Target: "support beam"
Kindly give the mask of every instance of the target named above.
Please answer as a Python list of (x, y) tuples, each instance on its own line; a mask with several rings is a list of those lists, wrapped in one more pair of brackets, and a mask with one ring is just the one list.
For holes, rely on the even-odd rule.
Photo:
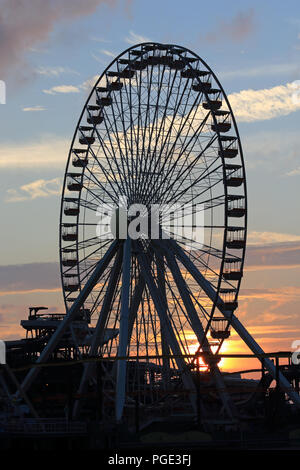
[(130, 307), (129, 319), (128, 334), (128, 344), (130, 344), (134, 323), (136, 319), (138, 311), (142, 298), (145, 286), (145, 282), (143, 277), (140, 276), (136, 285), (135, 288), (133, 295), (132, 300)]
[[(180, 246), (173, 240), (169, 240), (173, 252), (187, 269), (199, 285), (213, 302), (216, 302), (219, 310), (230, 323), (240, 337), (254, 354), (259, 358), (259, 356), (265, 354), (262, 349), (242, 324), (232, 311), (226, 310), (224, 303), (213, 287), (205, 278), (184, 252)], [(294, 390), (289, 382), (280, 371), (279, 373), (278, 379), (281, 389), (286, 393), (298, 408), (300, 408), (300, 397)], [(274, 379), (276, 379), (276, 369), (271, 359), (265, 358), (264, 361), (265, 368), (267, 369)]]
[[(168, 390), (170, 386), (170, 376), (171, 378), (170, 369), (170, 349), (167, 340), (167, 336), (163, 326), (161, 323), (161, 346), (163, 358), (163, 366), (162, 371), (163, 383), (164, 387)], [(165, 306), (167, 304), (166, 290), (165, 273), (164, 257), (161, 253), (156, 253), (157, 277), (158, 288), (163, 298)]]
[[(121, 300), (120, 325), (119, 330), (119, 340), (118, 357), (123, 357), (127, 355), (128, 343), (128, 330), (129, 308), (130, 287), (131, 279), (131, 240), (128, 236), (124, 244), (123, 259), (122, 285)], [(122, 418), (125, 401), (126, 389), (126, 377), (127, 359), (118, 359), (117, 364), (116, 391), (115, 406), (115, 413), (116, 421), (119, 422)]]
[[(119, 280), (122, 261), (122, 257), (123, 251), (120, 246), (113, 265), (101, 309), (99, 316), (93, 335), (89, 352), (89, 356), (94, 356), (97, 354), (98, 348), (102, 345), (105, 333), (105, 327), (107, 319), (115, 293), (116, 288)], [(96, 364), (90, 363), (85, 363), (84, 368), (79, 387), (78, 392), (77, 392), (79, 396), (84, 393), (87, 383), (95, 369)], [(77, 418), (80, 411), (80, 398), (75, 403), (73, 413), (73, 419)]]
[(182, 375), (182, 379), (185, 386), (190, 392), (190, 397), (193, 408), (196, 412), (196, 391), (194, 382), (190, 371), (187, 367), (187, 365), (181, 355), (182, 353), (176, 337), (167, 314), (168, 309), (154, 281), (149, 264), (145, 255), (141, 250), (138, 255), (138, 260), (141, 267), (141, 272), (145, 280), (154, 303), (155, 308), (157, 312), (168, 342), (171, 348), (173, 353), (176, 357), (176, 361), (178, 368)]
[(38, 419), (39, 417), (36, 411), (28, 397), (27, 394), (22, 388), (17, 379), (15, 375), (11, 369), (8, 364), (4, 364), (3, 367), (6, 371), (10, 378), (12, 380), (16, 387), (20, 395), (23, 399), (27, 405), (29, 409), (31, 414), (34, 418)]
[[(118, 247), (118, 242), (115, 240), (111, 245), (100, 261), (97, 264), (89, 279), (68, 312), (66, 314), (64, 319), (57, 330), (51, 337), (47, 345), (39, 357), (37, 363), (41, 363), (46, 362), (57, 346), (60, 340), (73, 320), (92, 290), (96, 284), (116, 252)], [(29, 371), (20, 387), (24, 391), (28, 390), (38, 375), (40, 368), (38, 367), (34, 367)]]
[(174, 256), (170, 255), (169, 251), (165, 250), (168, 265), (171, 271), (182, 300), (184, 304), (186, 312), (190, 320), (192, 328), (196, 335), (199, 343), (203, 345), (202, 347), (203, 351), (207, 353), (206, 359), (210, 367), (211, 373), (221, 400), (228, 416), (233, 420), (237, 418), (238, 413), (234, 404), (229, 394), (228, 394), (224, 380), (218, 366), (214, 360), (214, 356), (211, 350), (210, 345), (206, 336), (201, 322), (188, 291), (188, 287), (184, 279)]

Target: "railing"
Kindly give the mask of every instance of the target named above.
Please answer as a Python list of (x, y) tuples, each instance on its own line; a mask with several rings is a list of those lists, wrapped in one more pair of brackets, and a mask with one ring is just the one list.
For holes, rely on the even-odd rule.
[(5, 432), (16, 434), (38, 434), (42, 433), (47, 434), (83, 434), (87, 432), (87, 428), (86, 423), (82, 422), (74, 421), (68, 421), (64, 419), (37, 419), (33, 420), (29, 419), (25, 419), (21, 421), (19, 421), (2, 423), (1, 426)]

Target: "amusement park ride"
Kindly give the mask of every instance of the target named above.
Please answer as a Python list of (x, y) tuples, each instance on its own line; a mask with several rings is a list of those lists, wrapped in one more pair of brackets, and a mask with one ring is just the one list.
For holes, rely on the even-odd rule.
[[(127, 49), (107, 67), (93, 88), (83, 109), (71, 144), (63, 186), (60, 220), (60, 262), (62, 286), (66, 309), (66, 314), (49, 314), (40, 307), (31, 308), (29, 318), (20, 323), (26, 331), (26, 339), (7, 342), (7, 368), (2, 372), (0, 386), (16, 403), (26, 401), (30, 412), (40, 419), (64, 418), (67, 408), (68, 420), (76, 422), (98, 418), (99, 422), (134, 423), (138, 414), (140, 428), (155, 418), (167, 419), (173, 414), (185, 416), (191, 421), (200, 419), (204, 427), (222, 417), (223, 421), (237, 423), (247, 416), (247, 407), (256, 397), (253, 387), (250, 394), (246, 380), (239, 379), (233, 392), (229, 376), (221, 372), (219, 365), (221, 348), (233, 329), (261, 362), (268, 384), (274, 379), (290, 404), (299, 409), (300, 397), (288, 375), (277, 369), (236, 316), (246, 247), (247, 211), (246, 177), (241, 144), (234, 116), (225, 92), (215, 74), (199, 56), (184, 47), (154, 43), (143, 43)], [(115, 229), (104, 237), (97, 233), (108, 207), (116, 217), (121, 198), (130, 206), (141, 203), (151, 213), (153, 205), (193, 209), (197, 203), (204, 213), (202, 229), (204, 242), (196, 242), (185, 233), (175, 234), (174, 226), (169, 227), (168, 237), (152, 239), (141, 232), (139, 237), (120, 237)], [(162, 211), (159, 221), (162, 226), (166, 214)]]

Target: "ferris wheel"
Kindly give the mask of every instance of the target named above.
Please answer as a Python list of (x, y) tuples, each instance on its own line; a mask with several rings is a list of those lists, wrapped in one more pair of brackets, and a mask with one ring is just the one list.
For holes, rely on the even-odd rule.
[[(234, 314), (238, 304), (238, 294), (242, 277), (246, 244), (247, 212), (246, 178), (241, 144), (234, 116), (227, 97), (214, 72), (198, 55), (183, 47), (153, 43), (143, 43), (127, 49), (110, 63), (94, 86), (83, 109), (73, 137), (64, 178), (60, 220), (60, 259), (62, 283), (67, 315), (63, 327), (56, 332), (42, 355), (42, 361), (50, 354), (63, 331), (80, 315), (86, 315), (94, 328), (86, 354), (102, 357), (107, 387), (115, 393), (109, 395), (115, 406), (115, 416), (119, 421), (134, 395), (148, 404), (161, 403), (163, 390), (181, 384), (191, 392), (191, 403), (194, 399), (193, 354), (199, 352), (205, 353), (204, 367), (210, 370), (228, 415), (233, 413), (218, 365), (217, 355), (233, 327), (257, 357), (263, 352)], [(92, 375), (92, 364), (86, 364), (82, 375), (79, 392), (83, 391)], [(293, 396), (288, 382), (281, 376), (281, 384)], [(265, 359), (265, 366), (275, 375), (274, 365)], [(155, 219), (158, 236), (152, 236)]]
[[(237, 297), (243, 269), (246, 237), (246, 193), (245, 172), (240, 141), (233, 114), (224, 91), (211, 69), (195, 54), (181, 47), (150, 43), (129, 48), (112, 62), (96, 83), (85, 105), (75, 132), (66, 169), (62, 201), (60, 246), (61, 272), (66, 306), (68, 310), (88, 281), (90, 274), (115, 240), (114, 229), (103, 237), (96, 235), (106, 215), (114, 218), (114, 209), (125, 199), (129, 209), (136, 204), (145, 206), (149, 214), (153, 205), (161, 206), (160, 223), (169, 239), (162, 242), (149, 239), (145, 246), (145, 232), (131, 244), (130, 261), (130, 296), (134, 296), (139, 281), (145, 284), (139, 296), (137, 311), (132, 321), (127, 353), (142, 354), (161, 351), (163, 335), (161, 325), (149, 287), (141, 273), (157, 278), (157, 283), (163, 284), (173, 331), (179, 350), (188, 354), (198, 341), (201, 346), (209, 335), (213, 338), (216, 351), (230, 334), (228, 322), (218, 316), (216, 307), (219, 297), (232, 312), (237, 306)], [(119, 328), (121, 307), (119, 282), (124, 242), (119, 242), (101, 280), (90, 293), (84, 304), (95, 324), (99, 318), (108, 284), (114, 283), (116, 287), (106, 319), (106, 327)], [(210, 298), (188, 273), (191, 263), (201, 272), (215, 289), (214, 299)], [(198, 214), (200, 222), (196, 228), (201, 234), (201, 241), (195, 241), (190, 226)], [(108, 355), (116, 354), (119, 346), (119, 337), (115, 337), (109, 346)], [(196, 331), (191, 323), (189, 303), (193, 303), (193, 314), (198, 320), (200, 331)], [(173, 219), (170, 225), (170, 213), (173, 206)]]

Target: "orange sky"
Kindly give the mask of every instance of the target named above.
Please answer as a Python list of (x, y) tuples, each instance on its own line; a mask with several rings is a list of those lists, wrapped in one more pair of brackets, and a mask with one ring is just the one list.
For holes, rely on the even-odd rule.
[[(236, 313), (240, 319), (261, 346), (266, 352), (283, 351), (291, 350), (291, 345), (294, 340), (300, 339), (300, 268), (296, 266), (297, 260), (293, 252), (294, 265), (293, 260), (280, 258), (280, 265), (278, 261), (278, 253), (287, 253), (291, 252), (279, 243), (266, 247), (265, 252), (268, 253), (269, 261), (265, 269), (263, 263), (257, 264), (257, 251), (264, 251), (262, 247), (255, 248), (256, 254), (249, 248), (249, 269), (246, 268), (239, 299), (239, 307)], [(23, 336), (23, 331), (19, 324), (20, 320), (27, 316), (27, 310), (30, 305), (46, 305), (53, 311), (63, 311), (62, 297), (59, 286), (48, 289), (42, 287), (34, 289), (34, 278), (31, 286), (29, 280), (25, 289), (21, 285), (2, 287), (0, 294), (0, 339), (11, 339)], [(220, 363), (222, 370), (238, 370), (259, 367), (258, 361), (247, 359), (225, 359)], [(227, 353), (249, 353), (248, 349), (233, 330), (231, 336), (224, 345), (222, 352)], [(299, 242), (294, 242), (294, 250), (300, 251)], [(275, 253), (275, 261), (271, 256), (271, 252)], [(275, 264), (270, 267), (271, 261)]]

